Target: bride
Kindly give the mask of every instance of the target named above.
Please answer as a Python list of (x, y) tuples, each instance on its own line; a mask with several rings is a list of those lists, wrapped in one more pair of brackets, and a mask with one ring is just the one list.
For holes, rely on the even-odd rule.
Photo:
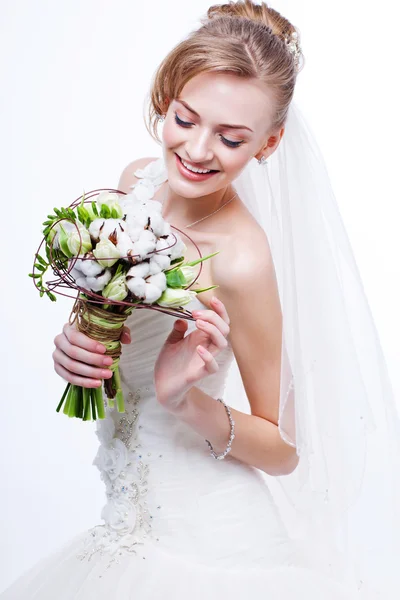
[[(106, 502), (98, 525), (78, 536), (28, 571), (0, 596), (1, 600), (192, 598), (299, 598), (333, 600), (381, 597), (384, 581), (376, 590), (367, 582), (362, 535), (368, 540), (367, 523), (357, 533), (351, 525), (351, 508), (363, 507), (372, 480), (377, 511), (390, 522), (377, 550), (394, 557), (397, 522), (391, 519), (388, 481), (398, 483), (394, 462), (398, 460), (395, 428), (398, 422), (378, 343), (348, 242), (311, 134), (293, 101), (296, 79), (303, 62), (298, 32), (292, 24), (269, 6), (248, 1), (211, 6), (202, 26), (172, 50), (156, 71), (150, 94), (149, 131), (162, 146), (162, 158), (138, 158), (124, 169), (117, 189), (161, 201), (163, 217), (190, 237), (204, 255), (219, 252), (203, 265), (198, 289), (219, 285), (215, 290), (201, 293), (191, 304), (193, 322), (146, 310), (135, 310), (120, 338), (125, 345), (120, 364), (127, 407), (124, 415), (107, 408), (106, 418), (96, 424), (100, 446), (94, 462), (106, 487)], [(56, 372), (68, 382), (86, 387), (100, 386), (111, 374), (105, 349), (67, 323), (55, 339), (54, 362)], [(378, 474), (371, 469), (370, 454), (383, 457)], [(196, 247), (186, 241), (186, 258), (196, 258)], [(158, 138), (158, 124), (162, 123), (162, 139)]]

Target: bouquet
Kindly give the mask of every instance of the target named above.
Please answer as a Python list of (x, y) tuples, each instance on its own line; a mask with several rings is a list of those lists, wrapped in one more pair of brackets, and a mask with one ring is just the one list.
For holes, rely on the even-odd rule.
[[(36, 253), (31, 276), (41, 296), (47, 295), (52, 302), (56, 300), (55, 293), (71, 296), (63, 290), (74, 290), (78, 292), (70, 318), (77, 328), (106, 347), (106, 353), (112, 357), (112, 378), (104, 381), (105, 399), (102, 388), (85, 388), (68, 383), (57, 407), (58, 413), (64, 404), (63, 412), (68, 416), (88, 420), (105, 419), (105, 406), (116, 407), (119, 413), (125, 411), (119, 368), (121, 350), (120, 335), (126, 320), (134, 309), (154, 309), (182, 318), (193, 319), (190, 312), (183, 308), (196, 294), (218, 286), (193, 291), (189, 289), (196, 281), (201, 272), (202, 262), (218, 253), (203, 257), (195, 243), (200, 259), (185, 263), (184, 253), (187, 248), (177, 232), (183, 233), (163, 219), (161, 212), (162, 205), (157, 201), (148, 199), (144, 201), (135, 195), (135, 188), (128, 194), (115, 190), (100, 189), (84, 194), (66, 208), (54, 208), (54, 213), (44, 222), (43, 239)], [(43, 282), (48, 269), (52, 271), (55, 279)], [(196, 274), (195, 266), (200, 264), (200, 271)]]

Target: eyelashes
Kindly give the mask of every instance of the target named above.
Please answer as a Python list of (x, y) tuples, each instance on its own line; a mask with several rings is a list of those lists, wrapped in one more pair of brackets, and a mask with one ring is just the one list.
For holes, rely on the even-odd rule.
[[(239, 146), (244, 142), (242, 141), (234, 142), (228, 139), (221, 135), (220, 136), (220, 137), (224, 144), (228, 146), (228, 147), (235, 148)], [(179, 126), (183, 127), (190, 128), (193, 124), (181, 120), (178, 116), (176, 112), (175, 113), (175, 121)]]

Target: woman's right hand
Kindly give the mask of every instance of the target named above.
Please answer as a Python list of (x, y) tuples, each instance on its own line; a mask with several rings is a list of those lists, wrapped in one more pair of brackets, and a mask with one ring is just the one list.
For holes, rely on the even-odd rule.
[[(104, 355), (106, 351), (106, 347), (77, 330), (74, 325), (66, 323), (63, 328), (62, 332), (54, 338), (55, 349), (52, 355), (55, 372), (64, 379), (72, 384), (86, 388), (93, 388), (100, 387), (103, 379), (109, 379), (112, 375), (112, 371), (108, 368), (113, 362), (111, 357)], [(130, 331), (128, 327), (124, 326), (120, 339), (121, 343), (131, 343)]]

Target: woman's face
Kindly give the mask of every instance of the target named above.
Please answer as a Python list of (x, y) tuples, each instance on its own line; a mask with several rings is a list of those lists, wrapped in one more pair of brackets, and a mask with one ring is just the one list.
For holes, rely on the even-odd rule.
[[(205, 73), (192, 78), (184, 87), (179, 97), (171, 101), (166, 114), (162, 134), (164, 160), (167, 168), (169, 185), (174, 189), (176, 193), (185, 197), (196, 197), (210, 194), (228, 185), (237, 177), (247, 164), (267, 143), (268, 138), (267, 133), (272, 122), (274, 107), (272, 97), (262, 83), (255, 79), (242, 79), (232, 74), (220, 73)], [(215, 173), (194, 179), (181, 163), (180, 158), (197, 168), (215, 170)], [(274, 151), (280, 140), (279, 132), (270, 138), (270, 146), (262, 152), (266, 157)]]

